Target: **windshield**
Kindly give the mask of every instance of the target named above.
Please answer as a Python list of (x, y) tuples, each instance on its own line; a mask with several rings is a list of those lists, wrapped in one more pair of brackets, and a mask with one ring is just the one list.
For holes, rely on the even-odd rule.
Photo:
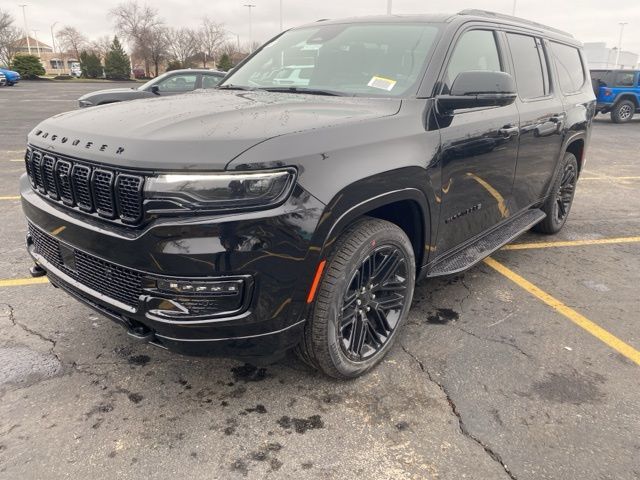
[(150, 80), (137, 88), (139, 90), (148, 90), (154, 84), (155, 84), (159, 81), (175, 72), (169, 71), (163, 74), (156, 77)]
[(230, 87), (309, 91), (326, 91), (344, 95), (369, 95), (400, 96), (407, 93), (417, 82), (429, 57), (440, 28), (437, 24), (381, 23), (354, 23), (306, 27), (289, 31), (266, 45), (241, 67), (229, 75), (221, 86)]

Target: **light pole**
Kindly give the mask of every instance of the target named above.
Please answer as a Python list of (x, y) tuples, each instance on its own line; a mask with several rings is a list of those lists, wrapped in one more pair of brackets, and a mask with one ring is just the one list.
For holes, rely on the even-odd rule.
[(245, 4), (243, 5), (249, 9), (249, 41), (250, 39), (249, 53), (252, 53), (253, 49), (253, 45), (252, 26), (252, 17), (251, 13), (252, 9), (257, 5), (254, 4)]
[(26, 14), (26, 10), (27, 4), (22, 4), (18, 7), (22, 8), (23, 14), (24, 26), (24, 30), (27, 43), (28, 51), (29, 54), (31, 54), (31, 50), (29, 37), (29, 33)]
[[(60, 22), (55, 21), (52, 25), (51, 23), (50, 30), (51, 33), (52, 47), (53, 56), (55, 59), (56, 55), (56, 49), (54, 31), (55, 26)], [(60, 73), (59, 65), (60, 59), (57, 59), (56, 62), (56, 71), (59, 76)]]
[(392, 0), (387, 0), (387, 15), (391, 15), (392, 13)]
[(238, 52), (240, 52), (240, 35), (234, 32), (227, 30), (227, 33), (235, 36), (237, 41), (237, 44)]
[(36, 46), (39, 59), (41, 56), (40, 47), (39, 42), (37, 36), (37, 32), (40, 31), (35, 29), (33, 30), (32, 30), (34, 34), (34, 38), (36, 41)]
[(515, 16), (516, 14), (517, 0), (513, 0), (512, 12), (512, 16)]
[(620, 28), (619, 41), (616, 55), (615, 68), (619, 68), (619, 63), (622, 46), (622, 42), (624, 26), (628, 24), (628, 22), (619, 22)]

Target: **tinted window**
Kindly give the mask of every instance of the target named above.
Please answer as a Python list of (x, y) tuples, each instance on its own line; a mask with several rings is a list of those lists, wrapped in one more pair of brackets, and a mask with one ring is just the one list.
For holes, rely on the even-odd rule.
[(202, 78), (202, 88), (208, 89), (209, 88), (213, 88), (218, 85), (218, 84), (221, 80), (224, 77), (220, 76), (210, 75), (204, 74)]
[(560, 87), (563, 93), (572, 93), (578, 91), (582, 86), (584, 82), (584, 71), (579, 52), (576, 48), (552, 42), (551, 43), (551, 50), (558, 73)]
[(635, 82), (635, 72), (617, 72), (615, 80), (615, 86), (624, 87), (633, 87)]
[(524, 35), (514, 34), (508, 33), (507, 35), (515, 69), (515, 77), (518, 90), (520, 97), (524, 99), (532, 99), (544, 96), (549, 93), (549, 83), (545, 55), (541, 44), (536, 38)]
[(472, 30), (464, 33), (459, 40), (451, 57), (449, 63), (444, 81), (444, 90), (449, 91), (452, 83), (458, 74), (465, 71), (481, 70), (488, 71), (502, 71), (498, 50), (493, 32), (485, 30)]
[(180, 74), (171, 76), (161, 81), (157, 84), (161, 92), (185, 92), (189, 91), (194, 90), (196, 82), (196, 74)]

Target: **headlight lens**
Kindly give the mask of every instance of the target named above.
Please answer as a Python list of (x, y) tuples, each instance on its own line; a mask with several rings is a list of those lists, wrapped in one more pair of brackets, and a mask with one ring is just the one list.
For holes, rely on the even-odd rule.
[(79, 100), (79, 106), (82, 107), (86, 107), (91, 106), (94, 104), (90, 101), (86, 100)]
[(146, 198), (167, 201), (178, 207), (205, 210), (256, 208), (272, 206), (281, 202), (287, 197), (294, 183), (295, 172), (291, 170), (279, 170), (281, 171), (205, 174), (164, 174), (150, 179), (146, 184)]

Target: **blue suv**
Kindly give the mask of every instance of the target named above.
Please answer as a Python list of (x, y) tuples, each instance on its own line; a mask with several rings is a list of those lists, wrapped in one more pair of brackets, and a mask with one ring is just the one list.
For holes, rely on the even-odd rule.
[(614, 123), (625, 123), (630, 121), (633, 117), (634, 113), (640, 113), (640, 70), (591, 70), (591, 75), (592, 83), (597, 100), (597, 113), (611, 113), (611, 118)]
[(0, 68), (0, 72), (4, 74), (6, 78), (6, 85), (8, 86), (12, 86), (19, 82), (21, 78), (19, 73), (5, 68)]

